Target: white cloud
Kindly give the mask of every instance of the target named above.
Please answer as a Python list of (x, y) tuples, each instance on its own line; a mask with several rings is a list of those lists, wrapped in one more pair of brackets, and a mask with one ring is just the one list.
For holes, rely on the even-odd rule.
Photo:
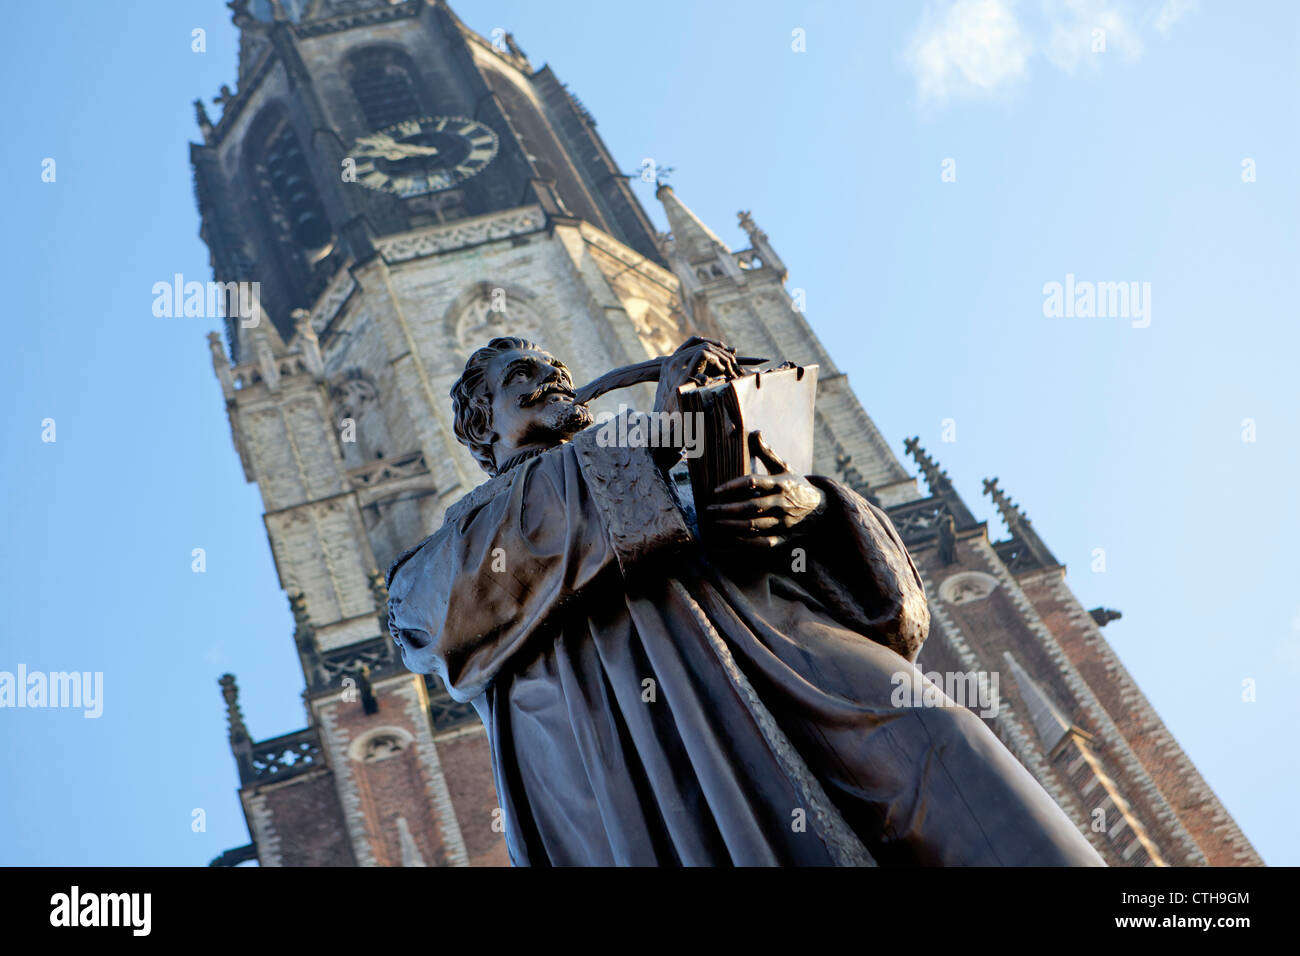
[(1162, 34), (1166, 34), (1172, 26), (1182, 19), (1189, 13), (1194, 12), (1198, 9), (1198, 0), (1166, 0), (1156, 17), (1153, 24), (1156, 30)]
[[(1143, 51), (1142, 35), (1124, 0), (1042, 0), (1022, 11), (1017, 0), (943, 0), (928, 5), (902, 56), (916, 78), (920, 100), (925, 103), (989, 95), (1028, 76), (1031, 60), (1038, 55), (1061, 71), (1072, 72), (1085, 65), (1098, 69), (1108, 58), (1137, 59)], [(1196, 7), (1196, 0), (1167, 0), (1151, 24), (1162, 34)]]
[(1106, 54), (1118, 54), (1127, 59), (1136, 59), (1142, 53), (1142, 40), (1123, 11), (1106, 0), (1048, 0), (1043, 5), (1049, 33), (1041, 49), (1045, 57), (1059, 69), (1070, 72), (1085, 64), (1097, 68)]
[(1015, 15), (1011, 4), (1002, 0), (957, 0), (941, 12), (935, 7), (928, 8), (904, 56), (916, 76), (922, 99), (943, 101), (951, 96), (985, 93), (1024, 75), (1033, 47)]

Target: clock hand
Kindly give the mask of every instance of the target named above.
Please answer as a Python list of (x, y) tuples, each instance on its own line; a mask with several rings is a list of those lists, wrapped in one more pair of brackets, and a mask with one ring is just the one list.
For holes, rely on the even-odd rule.
[(437, 148), (415, 144), (400, 143), (387, 134), (377, 133), (359, 137), (356, 144), (367, 154), (372, 154), (393, 161), (419, 156), (432, 156), (438, 153)]
[(404, 157), (429, 156), (437, 155), (439, 151), (436, 147), (424, 146), (418, 144), (398, 143), (394, 143), (396, 150), (401, 151)]
[(356, 142), (357, 147), (366, 153), (376, 155), (389, 160), (395, 160), (403, 158), (396, 141), (389, 136), (384, 134), (377, 133), (359, 137)]

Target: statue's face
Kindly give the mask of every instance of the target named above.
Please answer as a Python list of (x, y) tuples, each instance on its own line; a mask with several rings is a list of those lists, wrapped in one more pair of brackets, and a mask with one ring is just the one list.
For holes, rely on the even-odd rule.
[(538, 350), (518, 349), (504, 352), (494, 357), (485, 370), (484, 379), (491, 391), (493, 447), (498, 466), (519, 450), (538, 445), (549, 447), (562, 443), (593, 422), (592, 416), (587, 408), (574, 402), (575, 395), (568, 371), (549, 354)]

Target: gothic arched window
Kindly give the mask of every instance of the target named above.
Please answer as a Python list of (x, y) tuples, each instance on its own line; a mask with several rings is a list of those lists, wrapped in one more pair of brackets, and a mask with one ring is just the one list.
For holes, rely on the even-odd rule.
[[(287, 318), (294, 308), (310, 308), (337, 267), (338, 243), (311, 168), (309, 159), (284, 107), (273, 104), (256, 117), (246, 138), (243, 162), (251, 196), (260, 213), (263, 243), (258, 256), (278, 266), (264, 270), (276, 280), (263, 276), (265, 303), (273, 315)], [(280, 333), (292, 334), (287, 326)]]
[(348, 756), (353, 760), (363, 763), (371, 763), (401, 754), (410, 748), (414, 741), (413, 735), (405, 729), (397, 726), (374, 728), (352, 741), (348, 748)]
[(455, 307), (450, 323), (461, 355), (466, 358), (493, 338), (503, 336), (517, 336), (537, 342), (545, 338), (553, 348), (560, 348), (555, 342), (555, 333), (545, 336), (545, 323), (522, 293), (516, 290), (495, 289), (484, 281)]
[(360, 50), (350, 56), (345, 67), (345, 73), (370, 130), (377, 130), (419, 115), (423, 112), (417, 90), (416, 75), (406, 55), (394, 49), (381, 47)]

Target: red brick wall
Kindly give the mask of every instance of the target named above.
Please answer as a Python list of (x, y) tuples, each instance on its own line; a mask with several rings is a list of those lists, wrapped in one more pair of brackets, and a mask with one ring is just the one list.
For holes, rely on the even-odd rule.
[(493, 831), (494, 811), (498, 805), (490, 758), (490, 750), (486, 732), (477, 730), (471, 733), (444, 736), (437, 740), (437, 746), (460, 828), (473, 866), (510, 866), (502, 832)]
[[(345, 760), (351, 780), (342, 781), (345, 795), (349, 786), (353, 787), (365, 834), (375, 866), (402, 866), (402, 852), (398, 817), (404, 818), (422, 860), (429, 866), (449, 865), (450, 850), (436, 802), (436, 788), (439, 784), (428, 767), (423, 749), (432, 747), (427, 709), (412, 704), (411, 694), (417, 679), (412, 678), (375, 689), (378, 711), (367, 715), (360, 701), (338, 701), (321, 706), (330, 715), (328, 735), (336, 739), (329, 750), (336, 774), (343, 770), (336, 764)], [(400, 753), (365, 762), (349, 752), (352, 744), (373, 731), (394, 727), (409, 734)], [(358, 826), (354, 812), (353, 827)]]
[(324, 771), (299, 777), (260, 791), (265, 800), (274, 836), (278, 838), (278, 852), (281, 866), (355, 866), (355, 861), (331, 772)]

